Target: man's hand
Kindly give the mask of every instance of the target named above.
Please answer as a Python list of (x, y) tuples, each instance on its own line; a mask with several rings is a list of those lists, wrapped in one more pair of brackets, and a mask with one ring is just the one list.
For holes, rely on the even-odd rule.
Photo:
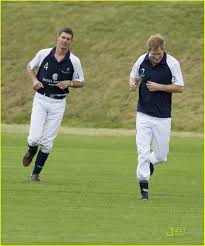
[(161, 89), (161, 84), (151, 81), (148, 81), (146, 84), (147, 87), (149, 91), (160, 91)]
[(129, 80), (130, 87), (130, 91), (136, 91), (136, 90), (138, 86), (139, 80), (138, 80), (131, 78)]
[(41, 89), (39, 88), (44, 88), (43, 84), (38, 80), (35, 80), (33, 83), (33, 89), (36, 90)]
[(182, 93), (184, 89), (184, 86), (180, 86), (172, 84), (160, 84), (152, 81), (148, 81), (146, 84), (147, 87), (149, 91), (153, 92), (156, 91), (161, 91), (171, 93)]
[(137, 87), (137, 83), (135, 82), (136, 83), (131, 83), (130, 86), (130, 91), (136, 91)]
[(65, 80), (60, 82), (56, 85), (56, 86), (60, 88), (62, 90), (63, 90), (69, 87), (71, 82), (70, 80)]

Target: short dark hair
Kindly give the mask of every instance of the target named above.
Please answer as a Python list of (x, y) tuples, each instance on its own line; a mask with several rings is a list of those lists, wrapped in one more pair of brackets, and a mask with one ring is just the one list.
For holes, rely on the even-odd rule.
[(62, 28), (59, 32), (59, 37), (63, 31), (64, 32), (68, 34), (71, 34), (72, 36), (72, 40), (74, 35), (72, 29), (68, 27), (66, 27)]

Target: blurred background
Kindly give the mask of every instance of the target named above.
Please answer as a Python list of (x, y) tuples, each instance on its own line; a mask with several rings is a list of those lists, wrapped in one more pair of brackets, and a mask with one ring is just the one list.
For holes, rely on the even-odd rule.
[(131, 69), (137, 58), (146, 51), (146, 41), (151, 34), (160, 33), (166, 39), (166, 51), (180, 61), (185, 83), (185, 90), (183, 94), (173, 94), (172, 128), (177, 131), (203, 131), (203, 50), (203, 2), (54, 2), (2, 2), (2, 123), (17, 123), (26, 124), (30, 122), (30, 117), (34, 92), (26, 72), (27, 63), (35, 56), (36, 52), (41, 49), (55, 46), (58, 32), (62, 27), (69, 26), (74, 30), (74, 39), (71, 51), (80, 58), (82, 64), (87, 85), (81, 89), (71, 89), (67, 100), (68, 104), (63, 121), (64, 126), (104, 128), (120, 128), (135, 129), (135, 115), (137, 100), (137, 93), (129, 93), (129, 86), (128, 82)]

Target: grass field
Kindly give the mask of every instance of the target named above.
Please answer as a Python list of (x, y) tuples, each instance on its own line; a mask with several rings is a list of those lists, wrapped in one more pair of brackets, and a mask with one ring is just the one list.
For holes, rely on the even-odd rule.
[(32, 167), (24, 168), (21, 164), (21, 160), (26, 148), (26, 134), (7, 134), (2, 135), (2, 244), (144, 244), (175, 244), (203, 244), (203, 140), (199, 138), (172, 138), (169, 158), (167, 164), (156, 167), (155, 172), (150, 182), (150, 200), (146, 202), (141, 201), (135, 179), (135, 164), (136, 160), (135, 137), (104, 136), (91, 136), (59, 135), (55, 142), (55, 146), (42, 174), (42, 181), (38, 184), (31, 183), (30, 178)]

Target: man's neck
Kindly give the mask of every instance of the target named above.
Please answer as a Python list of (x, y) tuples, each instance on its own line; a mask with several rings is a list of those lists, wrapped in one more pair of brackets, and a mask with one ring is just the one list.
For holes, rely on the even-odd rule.
[(57, 61), (59, 62), (64, 59), (65, 56), (68, 51), (68, 49), (63, 49), (56, 47), (56, 50), (54, 55)]
[(56, 47), (56, 52), (54, 53), (58, 56), (65, 56), (68, 51), (68, 49), (63, 49)]

